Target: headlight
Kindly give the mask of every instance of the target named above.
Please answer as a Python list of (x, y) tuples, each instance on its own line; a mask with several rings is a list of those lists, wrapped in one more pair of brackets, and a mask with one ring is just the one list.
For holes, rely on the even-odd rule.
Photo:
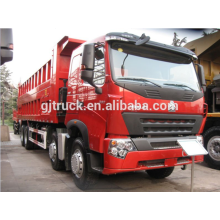
[(110, 142), (108, 150), (108, 154), (109, 154), (115, 157), (123, 159), (125, 158), (128, 152), (133, 151), (137, 151), (136, 147), (134, 145), (130, 139), (112, 139)]
[(197, 141), (201, 144), (203, 145), (203, 136), (195, 136), (197, 137)]

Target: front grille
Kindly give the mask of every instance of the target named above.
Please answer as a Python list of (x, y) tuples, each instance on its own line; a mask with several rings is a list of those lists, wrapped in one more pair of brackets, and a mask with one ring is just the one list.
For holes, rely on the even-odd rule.
[(198, 134), (203, 119), (203, 115), (192, 115), (172, 114), (168, 114), (146, 113), (130, 113), (126, 112), (122, 114), (128, 130), (130, 135), (164, 135), (193, 134)]
[(172, 119), (174, 118), (167, 119), (163, 118), (159, 119), (155, 119), (141, 118), (140, 121), (143, 125), (144, 132), (151, 133), (173, 133), (177, 132), (178, 133), (182, 133), (191, 132), (193, 127), (195, 123), (195, 119)]
[(156, 123), (171, 124), (194, 124), (195, 122), (195, 120), (193, 119), (140, 119), (140, 122), (143, 123), (151, 123), (155, 124)]
[(151, 133), (160, 133), (175, 132), (191, 132), (192, 130), (192, 128), (184, 127), (159, 127), (161, 128), (155, 127), (144, 127), (144, 132)]

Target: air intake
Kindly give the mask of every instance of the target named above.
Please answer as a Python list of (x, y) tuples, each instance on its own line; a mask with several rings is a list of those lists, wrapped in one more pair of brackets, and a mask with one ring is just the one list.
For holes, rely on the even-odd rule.
[(182, 101), (192, 101), (194, 96), (194, 94), (184, 94), (183, 99), (182, 97)]
[(181, 148), (177, 143), (176, 141), (171, 141), (173, 142), (151, 142), (151, 145), (154, 150), (170, 149), (174, 149)]
[(161, 98), (160, 92), (157, 90), (145, 90), (145, 91), (147, 95), (147, 97), (152, 98), (159, 98), (157, 99)]
[(145, 161), (141, 161), (140, 160), (139, 165), (149, 167), (147, 168), (160, 167), (164, 167), (165, 166), (164, 162), (165, 164), (165, 160), (161, 159), (163, 160), (157, 160)]

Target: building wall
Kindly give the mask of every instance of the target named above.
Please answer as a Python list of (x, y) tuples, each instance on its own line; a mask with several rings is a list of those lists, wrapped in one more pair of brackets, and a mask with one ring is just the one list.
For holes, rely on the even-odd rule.
[(220, 74), (220, 30), (219, 32), (212, 34), (206, 36), (193, 41), (188, 43), (183, 47), (185, 47), (195, 52), (195, 53), (198, 57), (198, 59), (197, 63), (203, 65), (205, 74), (205, 78), (207, 82), (207, 86), (208, 85), (212, 83), (215, 76)]

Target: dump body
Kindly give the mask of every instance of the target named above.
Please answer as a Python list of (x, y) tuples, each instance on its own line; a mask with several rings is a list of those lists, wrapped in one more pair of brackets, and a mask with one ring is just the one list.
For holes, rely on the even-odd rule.
[(70, 63), (70, 59), (72, 51), (84, 42), (83, 40), (72, 39), (65, 36), (57, 45), (52, 52), (52, 58), (36, 72), (26, 81), (21, 85), (19, 86), (18, 101), (18, 118), (21, 120), (36, 121), (40, 122), (55, 123), (55, 124), (64, 122), (64, 117), (57, 114), (59, 111), (53, 109), (53, 107), (49, 113), (49, 109), (44, 113), (42, 107), (50, 103), (54, 102), (59, 103), (59, 92), (60, 88), (64, 86), (63, 80), (68, 78), (69, 67)]
[(208, 109), (207, 120), (205, 126), (203, 135), (204, 137), (204, 144), (210, 155), (205, 156), (205, 160), (209, 165), (209, 166), (213, 168), (220, 169), (220, 126), (220, 82), (220, 37), (220, 32), (218, 32), (211, 34), (188, 43), (184, 46), (191, 50), (193, 50), (198, 57), (197, 63), (203, 65), (204, 69), (204, 73), (207, 86), (205, 96), (205, 100), (208, 105)]

